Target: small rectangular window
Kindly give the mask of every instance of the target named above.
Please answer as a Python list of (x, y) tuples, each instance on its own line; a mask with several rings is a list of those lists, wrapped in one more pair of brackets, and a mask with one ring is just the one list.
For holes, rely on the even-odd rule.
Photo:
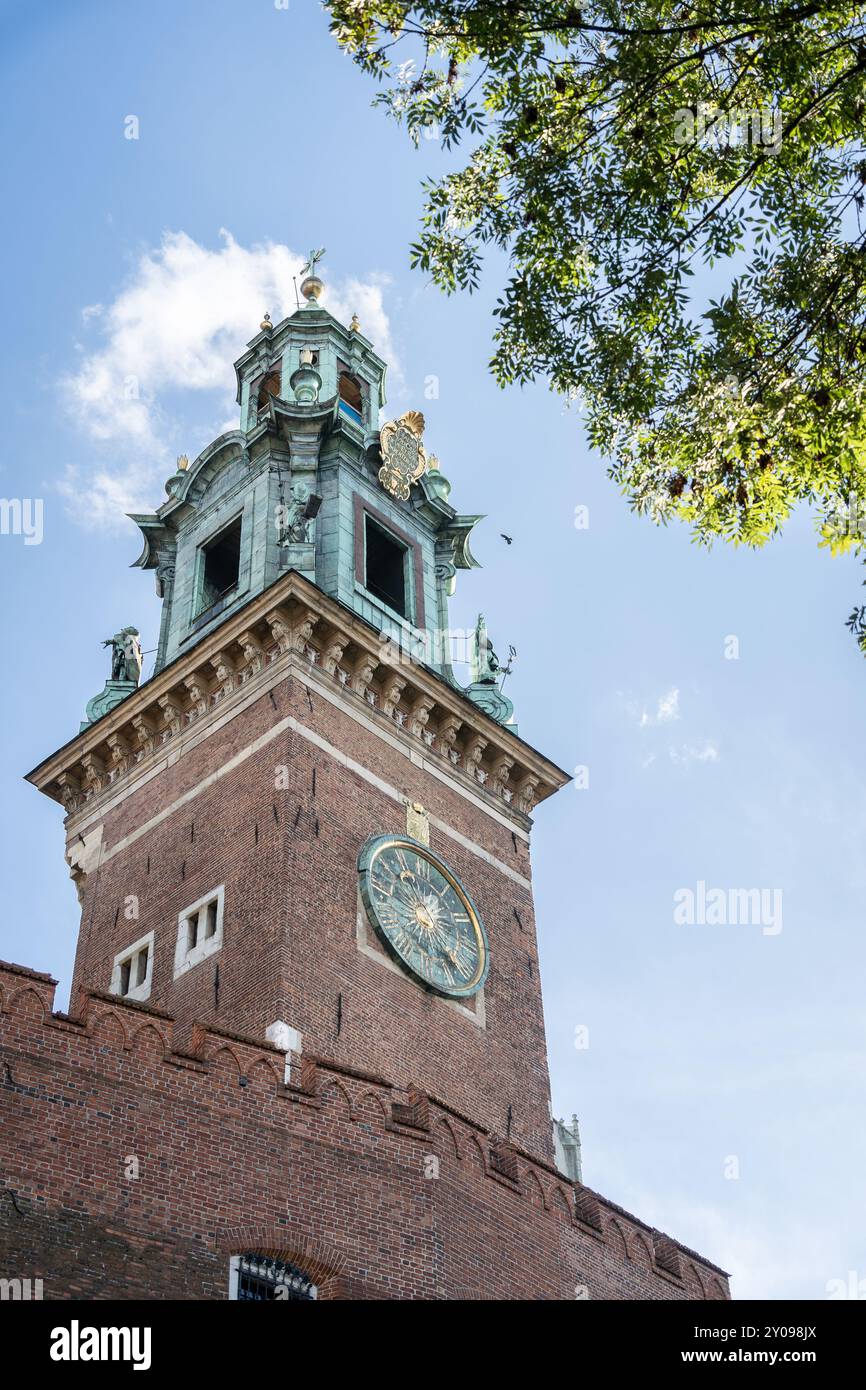
[(408, 612), (407, 589), (407, 548), (369, 516), (365, 515), (365, 586), (368, 591), (405, 618)]
[(220, 886), (183, 910), (178, 916), (178, 930), (174, 972), (175, 978), (197, 965), (221, 948), (223, 941), (224, 886)]
[(213, 606), (233, 589), (237, 587), (240, 569), (240, 550), (242, 518), (238, 518), (202, 547), (201, 566), (201, 582), (199, 611), (203, 612)]
[(112, 993), (121, 997), (140, 1002), (146, 1000), (151, 994), (154, 932), (147, 935), (115, 955), (113, 964), (110, 988)]

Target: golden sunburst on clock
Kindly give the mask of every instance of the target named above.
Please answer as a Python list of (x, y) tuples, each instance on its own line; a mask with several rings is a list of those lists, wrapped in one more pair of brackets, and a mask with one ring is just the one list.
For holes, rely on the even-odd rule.
[(369, 920), (389, 953), (425, 987), (447, 997), (467, 997), (477, 992), (485, 982), (490, 962), (486, 932), (477, 909), (455, 873), (426, 846), (406, 835), (375, 836), (364, 845), (358, 860), (361, 893)]

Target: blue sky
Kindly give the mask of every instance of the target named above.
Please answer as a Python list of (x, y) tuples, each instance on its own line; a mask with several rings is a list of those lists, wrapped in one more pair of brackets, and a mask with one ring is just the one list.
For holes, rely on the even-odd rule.
[[(298, 253), (325, 243), (330, 308), (352, 313), (392, 364), (388, 415), (418, 406), (459, 510), (488, 514), (473, 543), (484, 569), (461, 577), (451, 624), (470, 627), (482, 609), (499, 652), (513, 642), (520, 656), (509, 686), (524, 736), (566, 768), (588, 767), (589, 787), (567, 789), (537, 812), (533, 857), (555, 1111), (581, 1118), (585, 1181), (733, 1271), (735, 1295), (823, 1299), (830, 1279), (866, 1278), (862, 1206), (864, 1074), (863, 923), (866, 800), (859, 724), (866, 668), (842, 622), (861, 591), (859, 566), (817, 551), (812, 520), (803, 513), (765, 554), (698, 550), (683, 530), (660, 531), (631, 515), (587, 445), (579, 416), (542, 387), (502, 393), (487, 376), (496, 264), (477, 297), (447, 301), (407, 265), (420, 207), (419, 180), (441, 166), (432, 143), (417, 151), (370, 103), (371, 85), (334, 46), (315, 0), (177, 0), (23, 3), (0, 3), (2, 178), (4, 452), (0, 458), (0, 496), (44, 499), (43, 543), (0, 535), (4, 595), (2, 955), (59, 975), (65, 1005), (77, 926), (76, 898), (63, 861), (61, 811), (20, 780), (23, 773), (69, 738), (106, 673), (101, 638), (132, 621), (152, 649), (159, 617), (151, 576), (128, 568), (140, 549), (122, 497), (157, 505), (177, 452), (197, 453), (232, 415), (232, 363), (268, 308), (276, 321)], [(782, 927), (675, 923), (674, 893), (706, 886), (781, 892)], [(138, 402), (117, 388), (137, 363)], [(127, 116), (138, 116), (139, 139), (123, 137)], [(588, 529), (574, 527), (576, 506), (589, 507)], [(429, 376), (439, 378), (438, 400), (424, 397)]]

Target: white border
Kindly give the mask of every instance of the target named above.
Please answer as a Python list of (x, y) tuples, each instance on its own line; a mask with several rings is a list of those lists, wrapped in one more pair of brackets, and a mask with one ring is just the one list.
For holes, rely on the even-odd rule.
[[(110, 992), (120, 998), (141, 1002), (149, 998), (151, 992), (154, 955), (154, 931), (152, 930), (133, 944), (125, 948), (114, 957), (111, 979)], [(121, 994), (120, 986), (122, 965), (135, 956), (146, 946), (148, 949), (148, 958), (145, 979), (141, 984), (133, 986), (126, 994)]]
[[(180, 912), (178, 916), (178, 930), (174, 966), (174, 980), (219, 950), (223, 945), (224, 902), (225, 890), (224, 885), (220, 885)], [(202, 940), (190, 951), (186, 946), (186, 939), (188, 920), (190, 916), (212, 902), (215, 897), (217, 901), (217, 911), (216, 930), (212, 937)]]

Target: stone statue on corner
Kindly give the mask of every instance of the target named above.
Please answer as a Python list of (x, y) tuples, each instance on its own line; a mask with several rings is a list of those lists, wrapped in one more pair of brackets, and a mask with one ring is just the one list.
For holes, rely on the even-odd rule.
[(472, 660), (473, 684), (495, 684), (502, 673), (501, 665), (488, 635), (486, 621), (483, 614), (479, 614), (474, 636)]
[(139, 632), (135, 627), (129, 626), (122, 629), (111, 638), (104, 640), (103, 646), (110, 646), (112, 651), (111, 681), (130, 682), (138, 685), (141, 675), (143, 660)]
[(514, 648), (509, 648), (509, 666), (502, 666), (490, 640), (484, 615), (479, 613), (471, 648), (471, 663), (472, 681), (465, 691), (469, 699), (491, 718), (502, 724), (509, 724), (516, 733), (516, 727), (513, 723), (513, 702), (502, 693), (501, 684), (510, 672), (514, 653)]
[(135, 692), (140, 683), (143, 661), (143, 656), (138, 628), (127, 626), (103, 642), (103, 647), (111, 647), (111, 673), (102, 690), (87, 702), (85, 717), (80, 726), (81, 733)]

